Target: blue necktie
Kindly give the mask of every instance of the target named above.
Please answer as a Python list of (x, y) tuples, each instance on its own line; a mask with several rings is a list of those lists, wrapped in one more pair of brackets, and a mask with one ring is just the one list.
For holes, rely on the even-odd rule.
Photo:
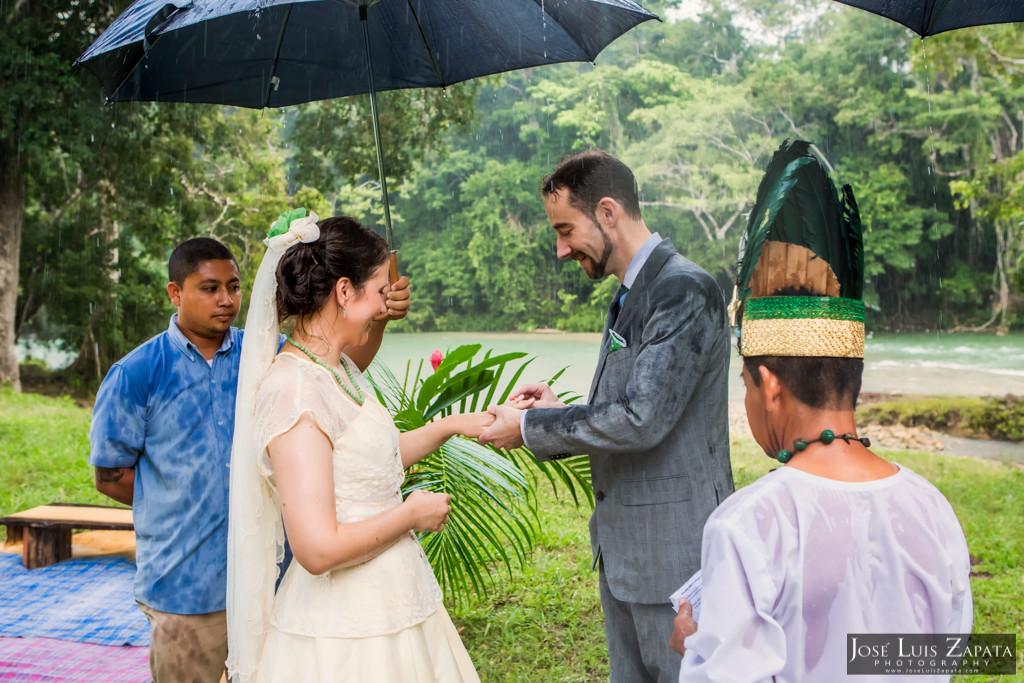
[(621, 285), (618, 290), (612, 303), (609, 319), (609, 328), (614, 325), (622, 306), (623, 305), (629, 290), (625, 285)]

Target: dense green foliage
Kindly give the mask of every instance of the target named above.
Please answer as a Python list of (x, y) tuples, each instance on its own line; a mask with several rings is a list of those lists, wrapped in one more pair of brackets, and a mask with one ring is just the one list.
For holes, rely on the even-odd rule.
[[(386, 92), (380, 101), (400, 268), (413, 279), (415, 303), (403, 327), (418, 330), (600, 329), (613, 282), (591, 283), (575, 264), (558, 262), (537, 189), (540, 179), (568, 151), (600, 146), (631, 164), (640, 182), (646, 222), (715, 276), (729, 295), (742, 229), (764, 167), (784, 138), (812, 140), (839, 184), (853, 185), (864, 222), (867, 305), (871, 330), (1010, 328), (1024, 323), (1024, 182), (1024, 42), (1016, 25), (961, 30), (919, 41), (893, 22), (836, 4), (715, 1), (697, 18), (672, 20), (678, 1), (648, 3), (670, 20), (644, 24), (612, 44), (593, 65), (563, 65), (524, 70), (439, 91)], [(0, 32), (11, 49), (0, 66), (0, 146), (14, 147), (25, 184), (16, 323), (18, 336), (57, 340), (82, 353), (72, 373), (93, 385), (112, 361), (164, 326), (171, 309), (162, 290), (165, 258), (174, 242), (199, 234), (222, 238), (237, 251), (247, 282), (262, 252), (258, 236), (283, 207), (302, 204), (322, 214), (347, 213), (377, 225), (383, 219), (364, 97), (259, 113), (205, 105), (121, 104), (103, 108), (98, 82), (69, 63), (126, 3), (88, 0), (59, 13), (39, 3), (4, 2)]]
[[(575, 506), (569, 496), (555, 497), (550, 488), (540, 487), (537, 497), (538, 532), (532, 553), (509, 574), (497, 571), (492, 591), (448, 606), (483, 680), (531, 683), (536, 681), (595, 682), (608, 679), (608, 666), (596, 574), (591, 569), (587, 506)], [(1021, 491), (1024, 487), (1024, 470), (1004, 464), (921, 453), (882, 453), (921, 474), (934, 483), (951, 502), (963, 526), (974, 562), (972, 577), (976, 633), (1024, 633), (1024, 588), (1019, 571), (1024, 562), (1024, 540), (1019, 532)], [(0, 453), (0, 471), (13, 473), (0, 478), (0, 515), (54, 501), (89, 503), (103, 502), (94, 489), (86, 455), (89, 411), (66, 399), (52, 399), (0, 389), (0, 436), (6, 448)], [(732, 463), (737, 486), (745, 486), (775, 466), (747, 436), (732, 440)], [(997, 678), (1000, 683), (1024, 681), (1021, 673)], [(1024, 651), (1018, 648), (1017, 672), (1024, 672)], [(957, 677), (953, 683), (981, 680), (977, 677)]]
[[(642, 26), (611, 46), (596, 67), (571, 65), (516, 73), (482, 87), (478, 102), (479, 132), (451, 143), (451, 156), (426, 163), (404, 184), (399, 234), (408, 270), (415, 280), (418, 309), (409, 321), (417, 329), (558, 327), (569, 330), (598, 329), (608, 292), (587, 281), (575, 266), (557, 263), (535, 187), (563, 153), (598, 145), (626, 160), (640, 179), (647, 223), (714, 274), (727, 292), (731, 290), (739, 238), (765, 164), (784, 138), (813, 140), (839, 183), (852, 183), (864, 215), (867, 301), (873, 330), (1018, 325), (1020, 288), (1011, 279), (1022, 251), (1014, 195), (999, 191), (1021, 171), (1010, 163), (988, 164), (991, 158), (1018, 158), (1024, 134), (1016, 117), (1022, 72), (1011, 70), (1006, 55), (1020, 55), (1019, 28), (990, 27), (915, 43), (902, 28), (870, 15), (832, 8), (783, 44), (749, 44), (731, 22), (737, 17), (721, 9), (701, 20)], [(992, 91), (988, 98), (972, 94), (981, 84)]]
[(939, 397), (916, 398), (906, 397), (896, 401), (888, 401), (865, 406), (858, 410), (858, 422), (864, 424), (874, 423), (882, 425), (925, 426), (934, 430), (970, 438), (987, 438), (1017, 442), (1024, 441), (1024, 401), (1014, 395), (1002, 398), (990, 397), (974, 397), (943, 396)]

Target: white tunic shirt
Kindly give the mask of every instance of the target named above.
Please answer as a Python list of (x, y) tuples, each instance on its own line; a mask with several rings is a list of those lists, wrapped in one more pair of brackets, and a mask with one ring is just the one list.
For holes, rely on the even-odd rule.
[[(869, 482), (841, 482), (815, 476), (790, 467), (782, 467), (729, 497), (710, 517), (703, 533), (702, 554), (703, 593), (698, 631), (684, 641), (687, 649), (680, 672), (680, 682), (723, 681), (830, 682), (846, 679), (847, 633), (970, 633), (973, 620), (969, 554), (964, 534), (948, 501), (926, 479), (903, 467), (893, 476)], [(949, 678), (913, 676), (915, 683)], [(886, 676), (871, 676), (871, 683), (884, 683)]]

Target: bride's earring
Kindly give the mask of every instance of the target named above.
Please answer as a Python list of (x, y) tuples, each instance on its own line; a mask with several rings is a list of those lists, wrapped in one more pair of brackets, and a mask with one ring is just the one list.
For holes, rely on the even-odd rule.
[(343, 318), (347, 318), (347, 307), (343, 306)]

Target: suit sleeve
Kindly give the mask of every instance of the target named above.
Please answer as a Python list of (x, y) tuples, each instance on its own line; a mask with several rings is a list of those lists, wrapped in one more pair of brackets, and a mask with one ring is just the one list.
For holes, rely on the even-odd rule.
[(535, 456), (542, 460), (562, 454), (623, 454), (649, 450), (663, 441), (692, 400), (709, 365), (728, 353), (721, 345), (728, 345), (724, 302), (718, 288), (710, 277), (705, 281), (681, 275), (655, 283), (650, 291), (638, 295), (651, 297), (651, 311), (639, 339), (630, 341), (637, 348), (615, 351), (606, 362), (606, 367), (613, 362), (628, 362), (629, 357), (615, 357), (619, 354), (635, 353), (624, 391), (614, 400), (603, 400), (587, 405), (576, 405), (563, 408), (529, 410), (523, 420), (523, 434)]

